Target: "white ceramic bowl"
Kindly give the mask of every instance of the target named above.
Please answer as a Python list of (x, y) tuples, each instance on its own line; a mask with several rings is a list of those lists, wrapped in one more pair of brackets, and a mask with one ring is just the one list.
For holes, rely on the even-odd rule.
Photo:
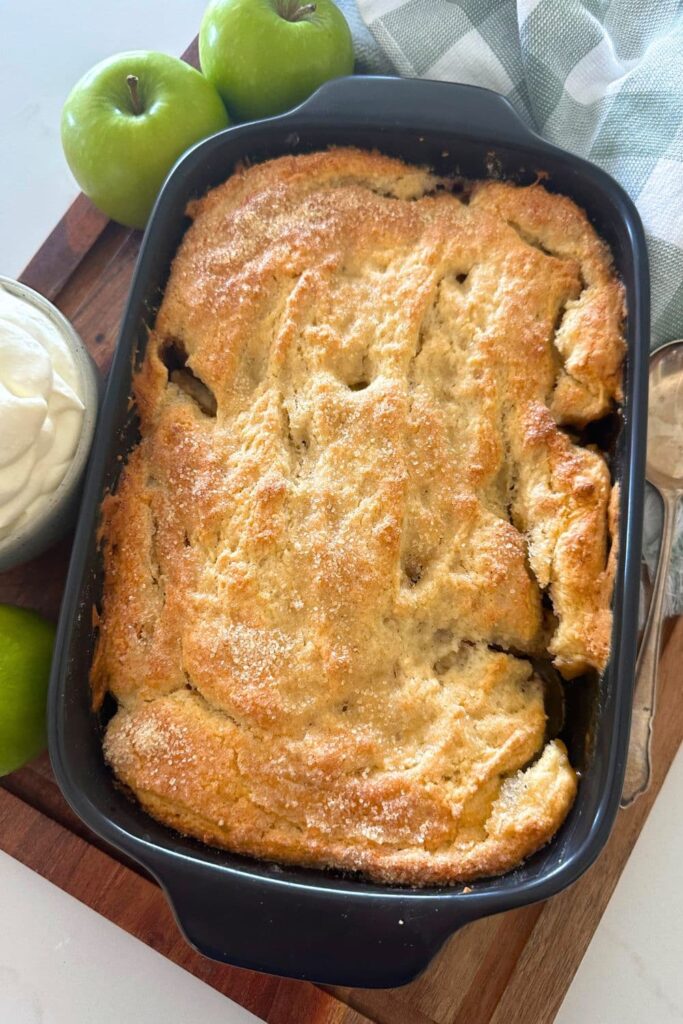
[(79, 441), (71, 463), (61, 482), (51, 496), (47, 506), (19, 529), (0, 540), (0, 571), (5, 571), (36, 556), (53, 544), (73, 525), (78, 508), (81, 483), (92, 441), (98, 409), (100, 378), (94, 363), (80, 338), (70, 323), (54, 305), (34, 290), (20, 283), (0, 275), (0, 286), (32, 305), (48, 317), (58, 330), (70, 349), (81, 378), (82, 392), (85, 409)]

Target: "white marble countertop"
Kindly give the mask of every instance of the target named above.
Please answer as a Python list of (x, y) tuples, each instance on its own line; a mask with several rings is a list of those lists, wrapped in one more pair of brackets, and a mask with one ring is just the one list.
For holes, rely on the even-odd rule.
[[(66, 0), (3, 0), (0, 86), (0, 273), (16, 277), (78, 192), (61, 154), (58, 125), (62, 101), (77, 78), (99, 59), (124, 49), (149, 48), (180, 54), (196, 31), (206, 0)], [(201, 982), (7, 856), (0, 854), (0, 1023), (5, 1024), (106, 1024), (129, 1020), (142, 1024), (246, 1023), (256, 1019)], [(683, 833), (680, 808), (683, 804), (683, 757), (680, 752), (559, 1013), (558, 1024), (672, 1024), (683, 1021), (683, 885), (678, 867), (683, 860)]]

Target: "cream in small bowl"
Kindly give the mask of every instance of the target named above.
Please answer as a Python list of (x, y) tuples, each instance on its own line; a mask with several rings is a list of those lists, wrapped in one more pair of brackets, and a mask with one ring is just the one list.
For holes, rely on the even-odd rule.
[(0, 276), (0, 570), (7, 569), (38, 554), (57, 539), (71, 524), (76, 510), (79, 485), (91, 443), (97, 410), (98, 388), (96, 368), (73, 328), (56, 308), (34, 290)]

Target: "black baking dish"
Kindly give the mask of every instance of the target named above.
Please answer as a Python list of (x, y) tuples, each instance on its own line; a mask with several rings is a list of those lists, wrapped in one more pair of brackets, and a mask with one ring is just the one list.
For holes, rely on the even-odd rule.
[[(552, 896), (575, 880), (595, 859), (607, 839), (619, 803), (627, 748), (634, 667), (644, 479), (649, 308), (649, 282), (643, 229), (633, 203), (609, 176), (591, 164), (546, 143), (526, 127), (503, 97), (474, 87), (416, 80), (357, 77), (330, 82), (299, 108), (283, 116), (226, 130), (198, 145), (179, 162), (164, 187), (144, 237), (92, 453), (60, 619), (49, 698), (50, 751), (55, 774), (71, 806), (96, 833), (145, 867), (162, 884), (185, 936), (203, 954), (242, 967), (341, 985), (375, 987), (401, 985), (420, 973), (447, 937), (470, 921)], [(117, 789), (100, 753), (101, 724), (90, 711), (88, 676), (93, 644), (91, 608), (99, 604), (102, 579), (96, 536), (98, 508), (105, 489), (114, 487), (123, 459), (137, 438), (135, 418), (129, 407), (132, 367), (142, 354), (176, 249), (188, 223), (184, 213), (187, 201), (229, 177), (236, 163), (326, 147), (334, 143), (376, 148), (445, 173), (477, 178), (499, 174), (525, 184), (543, 173), (546, 187), (568, 194), (582, 206), (611, 247), (628, 295), (628, 353), (623, 424), (612, 462), (621, 487), (619, 553), (614, 602), (613, 654), (606, 672), (592, 691), (591, 756), (585, 761), (576, 804), (555, 840), (514, 872), (470, 886), (422, 890), (384, 886), (330, 872), (282, 867), (210, 849), (155, 822)], [(573, 683), (569, 720), (573, 758), (583, 763), (587, 687)]]

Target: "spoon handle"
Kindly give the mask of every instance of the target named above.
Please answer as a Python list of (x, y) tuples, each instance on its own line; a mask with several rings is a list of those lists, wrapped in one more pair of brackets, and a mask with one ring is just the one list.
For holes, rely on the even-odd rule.
[(636, 664), (636, 682), (634, 690), (631, 730), (624, 786), (621, 799), (621, 807), (627, 807), (646, 791), (650, 783), (651, 765), (651, 736), (656, 697), (656, 688), (667, 577), (674, 535), (676, 506), (678, 495), (675, 491), (661, 491), (664, 513), (660, 551), (651, 602)]

